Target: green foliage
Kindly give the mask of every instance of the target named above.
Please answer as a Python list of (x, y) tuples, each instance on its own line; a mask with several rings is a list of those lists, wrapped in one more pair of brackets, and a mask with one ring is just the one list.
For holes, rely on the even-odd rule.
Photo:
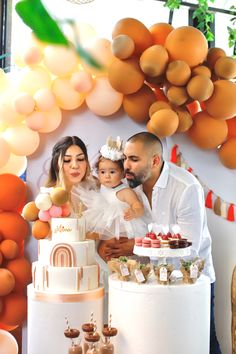
[(164, 6), (169, 8), (172, 11), (176, 10), (174, 9), (179, 9), (181, 5), (182, 0), (167, 0), (164, 5)]
[[(209, 11), (208, 0), (198, 0), (198, 7), (193, 13), (193, 18), (196, 18), (198, 23), (197, 28), (201, 31), (202, 31), (208, 41), (213, 41), (214, 39), (214, 35), (211, 30), (210, 26), (214, 21), (214, 13), (213, 13)], [(212, 3), (216, 0), (210, 0)]]
[(232, 22), (232, 28), (231, 26), (227, 26), (228, 33), (229, 35), (228, 40), (228, 44), (230, 48), (233, 47), (234, 49), (234, 57), (236, 54), (236, 30), (235, 26), (236, 22), (236, 7), (231, 5), (230, 10), (232, 10), (233, 17), (230, 20), (231, 24)]

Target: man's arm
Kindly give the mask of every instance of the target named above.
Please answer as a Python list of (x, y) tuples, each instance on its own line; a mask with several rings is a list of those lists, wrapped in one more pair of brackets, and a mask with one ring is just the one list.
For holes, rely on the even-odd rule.
[(120, 237), (119, 241), (115, 238), (108, 240), (101, 240), (98, 246), (98, 253), (102, 259), (106, 262), (108, 261), (112, 258), (117, 258), (120, 256), (128, 256), (133, 255), (134, 239), (129, 239), (125, 237)]

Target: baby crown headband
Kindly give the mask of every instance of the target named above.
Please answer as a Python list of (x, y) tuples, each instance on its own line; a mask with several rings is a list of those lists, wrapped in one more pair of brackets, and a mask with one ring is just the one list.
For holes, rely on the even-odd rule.
[(122, 159), (124, 158), (123, 151), (123, 143), (119, 136), (117, 136), (116, 140), (113, 140), (112, 137), (108, 137), (106, 141), (106, 144), (101, 147), (100, 152), (102, 156), (103, 157), (109, 159), (113, 161), (117, 161)]

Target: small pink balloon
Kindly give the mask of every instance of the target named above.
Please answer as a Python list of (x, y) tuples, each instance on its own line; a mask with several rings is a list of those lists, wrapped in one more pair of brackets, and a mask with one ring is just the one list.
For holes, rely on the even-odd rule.
[(94, 83), (94, 81), (91, 74), (89, 72), (82, 70), (81, 71), (73, 73), (70, 80), (71, 84), (75, 91), (87, 93), (85, 92), (89, 92), (93, 87)]
[(42, 221), (46, 222), (50, 220), (51, 218), (51, 217), (48, 210), (40, 210), (38, 214), (39, 219)]
[(50, 89), (46, 88), (41, 88), (43, 89), (39, 89), (34, 95), (34, 99), (36, 103), (38, 109), (42, 111), (48, 111), (54, 107), (56, 103), (56, 100), (54, 95)]
[(28, 128), (29, 128), (34, 131), (38, 131), (42, 128), (44, 127), (46, 120), (45, 114), (43, 112), (37, 111), (35, 111), (33, 112), (27, 116), (25, 121)]
[(61, 206), (62, 211), (62, 215), (60, 216), (65, 217), (66, 217), (70, 215), (71, 213), (70, 205), (69, 204), (65, 204)]
[(42, 54), (41, 50), (37, 47), (35, 46), (31, 46), (24, 51), (23, 56), (23, 61), (24, 61), (26, 65), (34, 65), (39, 63), (42, 59)]
[(55, 217), (56, 218), (62, 216), (62, 208), (54, 205), (49, 209), (49, 213), (51, 217)]
[(22, 93), (18, 93), (13, 100), (13, 103), (15, 111), (20, 114), (27, 115), (33, 112), (35, 106), (35, 102), (32, 96), (29, 94), (25, 92), (20, 92)]

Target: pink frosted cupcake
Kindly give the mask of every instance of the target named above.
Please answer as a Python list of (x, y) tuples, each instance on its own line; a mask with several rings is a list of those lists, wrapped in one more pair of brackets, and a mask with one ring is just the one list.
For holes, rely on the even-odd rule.
[(142, 247), (142, 242), (143, 238), (139, 237), (135, 238), (135, 245), (139, 247)]

